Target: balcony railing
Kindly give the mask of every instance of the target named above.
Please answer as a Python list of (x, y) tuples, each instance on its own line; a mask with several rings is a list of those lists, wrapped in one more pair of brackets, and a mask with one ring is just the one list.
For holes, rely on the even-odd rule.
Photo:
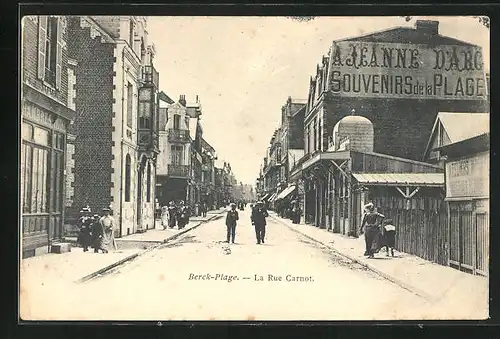
[(189, 131), (187, 130), (169, 129), (168, 132), (167, 137), (168, 135), (168, 141), (171, 142), (189, 143), (191, 141), (189, 133)]
[(190, 178), (190, 166), (186, 165), (182, 165), (170, 164), (168, 166), (168, 175), (169, 177), (186, 179)]
[(157, 70), (151, 65), (146, 65), (142, 67), (142, 80), (147, 84), (153, 84), (157, 89), (159, 85), (159, 74)]

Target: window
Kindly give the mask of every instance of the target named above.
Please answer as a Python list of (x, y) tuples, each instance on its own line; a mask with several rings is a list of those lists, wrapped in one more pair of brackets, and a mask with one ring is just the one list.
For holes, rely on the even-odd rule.
[(178, 130), (179, 128), (180, 130), (180, 115), (176, 114), (174, 116), (174, 126), (173, 128)]
[(41, 16), (39, 18), (38, 41), (38, 77), (46, 82), (46, 83), (59, 89), (61, 84), (62, 56), (62, 37), (60, 25), (60, 21), (57, 17)]
[(171, 145), (171, 164), (174, 165), (183, 165), (184, 161), (183, 152), (184, 154), (183, 146), (181, 145)]
[(52, 198), (51, 202), (52, 202), (51, 210), (54, 212), (61, 212), (62, 206), (62, 190), (64, 165), (63, 156), (63, 152), (59, 151), (54, 151), (52, 157), (51, 166), (51, 170), (52, 184), (50, 192)]
[(319, 122), (318, 131), (318, 148), (321, 152), (323, 150), (322, 147), (322, 128), (321, 121)]
[(148, 161), (147, 174), (147, 202), (150, 202), (151, 200), (151, 167), (149, 162)]
[(131, 158), (129, 154), (128, 153), (126, 157), (125, 172), (125, 200), (126, 202), (130, 202), (131, 198)]
[(317, 149), (317, 125), (315, 120), (314, 124), (313, 135), (313, 151), (316, 151)]
[(57, 45), (57, 18), (50, 17), (48, 20), (47, 32), (46, 37), (45, 48), (46, 52), (45, 65), (45, 80), (50, 84), (55, 86), (56, 65)]
[(134, 24), (133, 20), (130, 20), (129, 29), (129, 44), (131, 48), (133, 48), (134, 36)]
[(132, 128), (133, 116), (133, 87), (131, 83), (129, 82), (128, 81), (127, 88), (127, 126), (131, 128)]
[(23, 183), (22, 187), (23, 201), (23, 213), (46, 213), (48, 210), (48, 161), (49, 150), (27, 144), (23, 144), (22, 155), (22, 178)]

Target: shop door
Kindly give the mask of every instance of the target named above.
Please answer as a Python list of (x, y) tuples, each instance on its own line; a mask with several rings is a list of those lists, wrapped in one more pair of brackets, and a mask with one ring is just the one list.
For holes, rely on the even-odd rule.
[(488, 213), (477, 213), (476, 216), (476, 273), (486, 276), (488, 276), (489, 264), (489, 217)]
[(474, 206), (474, 202), (450, 202), (450, 257), (449, 262), (451, 266), (470, 273), (476, 274), (487, 275), (488, 269), (489, 228), (488, 213), (476, 213)]

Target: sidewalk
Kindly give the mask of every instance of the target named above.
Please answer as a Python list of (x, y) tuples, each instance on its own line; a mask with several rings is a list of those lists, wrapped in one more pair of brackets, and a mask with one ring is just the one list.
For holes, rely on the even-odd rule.
[(21, 260), (20, 266), (23, 282), (32, 280), (47, 281), (57, 279), (64, 281), (75, 281), (80, 278), (123, 259), (137, 252), (137, 250), (123, 250), (111, 251), (106, 254), (98, 253), (93, 253), (92, 249), (84, 253), (82, 248), (73, 247), (70, 252), (59, 254), (50, 253)]
[(185, 233), (205, 222), (217, 217), (223, 210), (210, 211), (202, 221), (197, 221), (191, 220), (186, 227), (180, 230), (174, 229), (163, 230), (163, 228), (149, 230), (144, 233), (139, 233), (116, 239), (118, 249), (105, 254), (100, 253), (96, 255), (91, 248), (88, 252), (83, 252), (83, 249), (79, 247), (72, 247), (71, 252), (56, 254), (50, 253), (21, 260), (20, 267), (22, 283), (30, 285), (34, 283), (39, 285), (51, 281), (57, 280), (63, 282), (74, 282), (84, 277), (93, 275), (100, 271), (123, 261), (131, 260), (140, 255), (148, 249), (155, 245), (160, 244), (169, 239), (179, 234)]
[(446, 303), (447, 307), (474, 308), (481, 311), (485, 308), (487, 317), (489, 287), (488, 278), (473, 275), (427, 261), (416, 256), (395, 251), (395, 257), (387, 257), (386, 253), (382, 251), (375, 255), (376, 259), (369, 259), (363, 255), (365, 250), (364, 238), (351, 238), (306, 224), (294, 224), (288, 219), (281, 219), (275, 212), (270, 212), (271, 217), (299, 233), (330, 248), (336, 252), (366, 267), (402, 287), (434, 303)]

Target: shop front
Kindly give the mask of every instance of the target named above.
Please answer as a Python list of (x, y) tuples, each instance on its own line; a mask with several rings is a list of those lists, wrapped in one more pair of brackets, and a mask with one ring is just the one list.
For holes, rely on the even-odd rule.
[(22, 250), (23, 257), (33, 256), (38, 251), (50, 250), (50, 245), (64, 237), (63, 230), (65, 190), (66, 144), (67, 130), (69, 123), (74, 117), (74, 112), (55, 100), (24, 84), (23, 100), (21, 108), (22, 120), (21, 131), (22, 135), (21, 152), (21, 198), (22, 216), (21, 220)]
[(489, 161), (490, 153), (489, 148), (490, 141), (489, 132), (463, 141), (447, 145), (438, 149), (442, 155), (447, 157), (445, 164), (446, 188), (446, 200), (449, 207), (449, 266), (468, 272), (485, 276), (489, 276), (489, 235), (490, 219), (489, 182), (490, 170)]

